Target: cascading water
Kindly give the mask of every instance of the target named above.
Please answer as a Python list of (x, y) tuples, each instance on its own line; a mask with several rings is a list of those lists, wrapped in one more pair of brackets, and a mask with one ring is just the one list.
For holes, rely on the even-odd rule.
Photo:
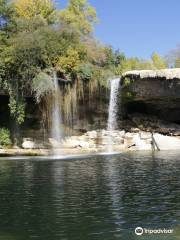
[(116, 79), (111, 80), (111, 85), (110, 98), (108, 114), (108, 122), (107, 129), (109, 133), (108, 144), (108, 152), (111, 152), (112, 150), (112, 145), (113, 141), (111, 133), (113, 133), (111, 132), (117, 128), (117, 122), (118, 104), (118, 97), (120, 82), (120, 78), (118, 78)]
[[(60, 142), (62, 138), (61, 123), (61, 122), (60, 103), (59, 105), (60, 98), (60, 94), (56, 72), (53, 73), (54, 92), (53, 98), (52, 113), (52, 137), (56, 142), (54, 149), (56, 149), (60, 146)], [(55, 150), (54, 152), (56, 152)]]

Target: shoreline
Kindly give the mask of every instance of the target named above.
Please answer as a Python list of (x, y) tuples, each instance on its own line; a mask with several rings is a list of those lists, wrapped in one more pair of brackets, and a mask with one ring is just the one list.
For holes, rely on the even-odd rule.
[(36, 146), (35, 142), (29, 139), (24, 142), (24, 148), (13, 147), (1, 148), (0, 151), (0, 157), (18, 157), (25, 156), (33, 157), (40, 156), (38, 157), (59, 156), (72, 156), (76, 155), (80, 156), (90, 154), (88, 155), (97, 154), (115, 154), (129, 152), (140, 152), (144, 151), (146, 152), (150, 151), (154, 152), (163, 151), (176, 151), (180, 150), (180, 137), (171, 136), (163, 135), (158, 133), (154, 133), (142, 131), (134, 132), (128, 132), (116, 130), (111, 132), (103, 130), (90, 131), (83, 135), (79, 136), (72, 136), (64, 138), (61, 143), (58, 142), (53, 139), (50, 139), (52, 147), (47, 148), (43, 147), (43, 148)]
[[(105, 155), (116, 155), (126, 153), (140, 153), (144, 152), (146, 153), (150, 152), (153, 153), (162, 152), (166, 152), (170, 150), (165, 150), (158, 151), (151, 149), (153, 150), (143, 150), (129, 149), (118, 151), (114, 151), (110, 152), (106, 151), (81, 151), (77, 150), (75, 151), (71, 149), (69, 149), (65, 151), (60, 151), (59, 154), (53, 154), (53, 152), (48, 149), (40, 149), (26, 150), (22, 149), (19, 151), (12, 149), (7, 150), (4, 151), (0, 150), (0, 160), (2, 160), (4, 158), (18, 158), (25, 157), (23, 158), (36, 157), (45, 158), (62, 159), (78, 157), (96, 156)], [(180, 149), (173, 149), (175, 150), (171, 150), (173, 152), (180, 152)]]

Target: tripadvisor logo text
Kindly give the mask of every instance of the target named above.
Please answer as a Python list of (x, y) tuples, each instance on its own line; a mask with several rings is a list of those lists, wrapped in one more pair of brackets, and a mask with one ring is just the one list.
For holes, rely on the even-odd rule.
[(145, 234), (171, 234), (173, 233), (173, 229), (159, 228), (155, 229), (151, 229), (139, 227), (136, 227), (135, 230), (135, 234), (139, 236)]

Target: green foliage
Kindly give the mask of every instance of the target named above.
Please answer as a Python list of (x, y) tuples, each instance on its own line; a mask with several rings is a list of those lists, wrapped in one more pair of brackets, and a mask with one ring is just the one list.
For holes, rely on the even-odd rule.
[(152, 58), (153, 65), (155, 68), (156, 69), (162, 69), (167, 68), (167, 64), (164, 59), (160, 57), (157, 53), (153, 53)]
[(93, 76), (94, 68), (94, 66), (93, 65), (89, 63), (84, 63), (86, 64), (82, 64), (79, 66), (78, 73), (78, 74), (81, 80), (91, 80)]
[(154, 69), (152, 62), (150, 61), (141, 60), (137, 58), (129, 58), (124, 60), (123, 60), (121, 64), (117, 67), (116, 72), (116, 73), (120, 75), (127, 71), (134, 70), (145, 70)]
[(75, 31), (76, 31), (80, 34), (86, 35), (87, 34), (91, 33), (93, 30), (93, 26), (97, 21), (96, 14), (96, 10), (92, 7), (89, 5), (87, 0), (70, 0), (67, 8), (61, 11), (60, 14), (60, 19), (63, 24), (66, 25)]
[(121, 63), (117, 66), (116, 70), (116, 74), (119, 75), (120, 75), (127, 71), (134, 70), (151, 70), (167, 68), (168, 67), (166, 61), (162, 58), (156, 53), (154, 53), (151, 60), (146, 60), (135, 58), (125, 58), (121, 60)]
[(104, 50), (106, 55), (105, 66), (108, 67), (112, 68), (113, 67), (117, 67), (122, 64), (122, 63), (125, 59), (125, 57), (124, 53), (122, 53), (118, 50), (115, 51), (115, 53), (111, 47), (105, 47)]
[(46, 19), (50, 20), (55, 11), (53, 3), (51, 0), (16, 0), (14, 4), (14, 6), (17, 16), (18, 17), (26, 19), (31, 19), (38, 15), (41, 16)]
[(177, 58), (175, 61), (175, 66), (176, 68), (180, 68), (180, 58)]
[(72, 48), (69, 48), (67, 51), (66, 55), (64, 56), (60, 56), (58, 60), (57, 65), (60, 71), (64, 73), (65, 73), (69, 74), (67, 73), (75, 72), (77, 70), (80, 63), (80, 58), (79, 54), (77, 50)]
[(0, 128), (0, 145), (3, 146), (7, 146), (11, 144), (10, 135), (10, 131), (8, 129), (4, 128)]
[(126, 77), (123, 82), (123, 85), (126, 87), (130, 86), (131, 82), (131, 79), (127, 77)]
[(33, 80), (32, 89), (34, 90), (36, 97), (38, 103), (42, 98), (43, 97), (46, 95), (48, 95), (48, 93), (52, 92), (54, 88), (53, 84), (52, 79), (48, 74), (44, 72), (40, 72), (40, 73), (36, 75), (36, 76)]
[(10, 99), (9, 106), (11, 115), (16, 121), (20, 126), (24, 121), (25, 115), (25, 103), (23, 99), (20, 101), (15, 100), (15, 98), (11, 95), (10, 94)]
[(9, 105), (11, 114), (18, 124), (22, 124), (25, 116), (25, 101), (24, 96), (34, 93), (37, 101), (43, 101), (45, 97), (52, 92), (53, 88), (52, 75), (52, 70), (56, 70), (61, 77), (66, 80), (71, 80), (71, 84), (68, 85), (68, 91), (63, 87), (63, 96), (67, 103), (74, 98), (76, 92), (78, 96), (84, 97), (84, 92), (89, 92), (91, 96), (101, 88), (107, 88), (108, 84), (108, 80), (116, 75), (120, 75), (124, 72), (129, 70), (150, 69), (158, 69), (166, 66), (165, 61), (156, 54), (153, 55), (151, 60), (146, 61), (136, 58), (127, 58), (119, 51), (114, 51), (111, 47), (100, 44), (93, 36), (94, 25), (98, 22), (95, 9), (88, 3), (88, 0), (69, 0), (68, 6), (62, 10), (55, 9), (53, 0), (18, 0), (12, 1), (4, 0), (0, 0), (0, 87), (5, 89), (10, 94), (10, 101)]

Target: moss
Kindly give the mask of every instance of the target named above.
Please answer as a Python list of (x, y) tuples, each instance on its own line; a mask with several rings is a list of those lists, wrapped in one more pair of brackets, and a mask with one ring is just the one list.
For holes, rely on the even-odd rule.
[(125, 77), (124, 79), (123, 77), (122, 84), (122, 89), (121, 98), (123, 103), (129, 102), (130, 101), (134, 101), (135, 97), (135, 95), (132, 90), (132, 84), (134, 83), (134, 79), (133, 78)]
[(123, 86), (126, 87), (130, 86), (131, 82), (131, 79), (127, 77), (126, 77), (123, 82)]
[(122, 79), (122, 86), (123, 88), (127, 88), (132, 87), (130, 86), (134, 83), (134, 79), (129, 77), (126, 77)]

